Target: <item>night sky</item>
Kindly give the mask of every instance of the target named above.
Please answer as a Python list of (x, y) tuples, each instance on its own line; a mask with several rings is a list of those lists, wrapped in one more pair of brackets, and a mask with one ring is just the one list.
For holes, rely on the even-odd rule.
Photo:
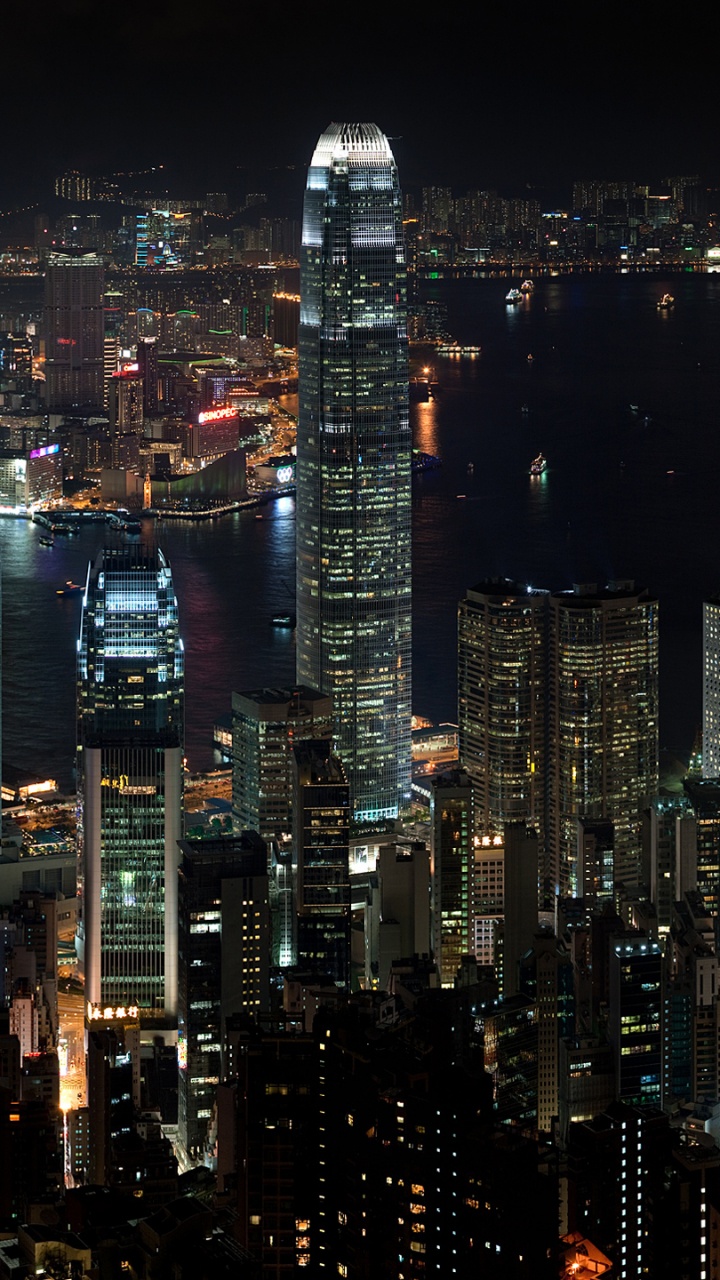
[(404, 185), (452, 184), (460, 193), (469, 187), (498, 187), (503, 194), (522, 195), (530, 184), (545, 203), (566, 198), (573, 178), (586, 176), (652, 179), (670, 173), (699, 173), (716, 183), (716, 116), (710, 58), (703, 74), (703, 33), (695, 22), (684, 31), (677, 15), (670, 30), (651, 7), (479, 5), (437, 6), (430, 10), (398, 5), (305, 3), (291, 6), (216, 0), (157, 0), (152, 4), (101, 4), (96, 0), (42, 0), (34, 6), (3, 6), (3, 103), (0, 208), (44, 194), (55, 173), (71, 166), (97, 175), (164, 163), (171, 194), (241, 188), (266, 166), (298, 166), (299, 185), (315, 139), (331, 119), (374, 119), (392, 139)]

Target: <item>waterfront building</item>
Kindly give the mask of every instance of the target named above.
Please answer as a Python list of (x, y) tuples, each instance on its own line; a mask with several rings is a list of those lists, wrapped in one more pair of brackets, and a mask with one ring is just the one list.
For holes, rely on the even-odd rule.
[(460, 762), (473, 781), (476, 829), (485, 834), (502, 834), (505, 822), (527, 821), (536, 827), (543, 842), (544, 833), (546, 660), (547, 609), (548, 593), (505, 579), (483, 581), (467, 592), (458, 609), (458, 710)]
[(179, 960), (178, 1043), (179, 1090), (178, 1107), (179, 1141), (190, 1159), (202, 1159), (218, 1082), (223, 1077), (222, 1052), (228, 1016), (245, 1013), (257, 1017), (269, 1008), (270, 927), (267, 852), (264, 841), (254, 832), (244, 832), (240, 835), (180, 841), (182, 858), (179, 873)]
[(102, 260), (96, 253), (52, 253), (48, 259), (45, 285), (46, 407), (50, 413), (102, 412), (104, 396), (104, 268)]
[(443, 986), (452, 987), (464, 956), (473, 952), (473, 895), (474, 855), (472, 833), (472, 785), (468, 775), (455, 769), (433, 779), (431, 787), (431, 815), (434, 955)]
[(387, 138), (374, 124), (331, 124), (319, 140), (310, 165), (305, 196), (301, 262), (301, 309), (299, 339), (299, 417), (297, 441), (297, 679), (333, 698), (336, 747), (348, 773), (356, 820), (393, 819), (410, 796), (411, 660), (411, 438), (408, 413), (406, 290), (401, 197), (396, 166)]
[(330, 740), (306, 741), (293, 748), (293, 845), (296, 870), (297, 957), (300, 968), (320, 976), (329, 975), (340, 989), (350, 990), (350, 902), (349, 847), (350, 798), (348, 782), (341, 762), (332, 752)]
[(628, 888), (638, 887), (641, 868), (641, 815), (658, 789), (658, 602), (647, 590), (637, 590), (633, 582), (618, 582), (599, 590), (594, 583), (550, 596), (548, 699), (548, 790), (546, 836), (553, 874), (562, 892), (577, 890), (577, 821), (580, 817), (611, 820), (614, 824), (614, 880)]
[(332, 732), (332, 703), (330, 698), (300, 684), (294, 688), (267, 688), (244, 692), (233, 692), (232, 699), (233, 817), (238, 830), (254, 830), (266, 841), (289, 837), (292, 831), (292, 754), (294, 746), (308, 739), (330, 739)]
[(95, 1005), (138, 1006), (142, 1022), (173, 1021), (177, 1010), (178, 841), (182, 833), (184, 655), (171, 570), (162, 552), (140, 544), (105, 548), (88, 570), (78, 647), (78, 749), (79, 829), (82, 871), (82, 917), (78, 943), (84, 967), (86, 1000)]

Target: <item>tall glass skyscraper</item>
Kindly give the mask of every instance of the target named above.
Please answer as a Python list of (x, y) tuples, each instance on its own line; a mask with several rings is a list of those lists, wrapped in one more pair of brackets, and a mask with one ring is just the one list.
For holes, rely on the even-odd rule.
[(178, 865), (182, 816), (184, 653), (178, 630), (178, 612), (170, 568), (161, 551), (141, 546), (123, 546), (102, 550), (88, 572), (78, 644), (78, 766), (82, 876), (80, 942), (87, 1002), (104, 1006), (137, 1005), (145, 1022), (173, 1020), (177, 1010)]
[(355, 818), (362, 820), (394, 817), (410, 790), (411, 656), (411, 441), (408, 411), (406, 275), (400, 190), (395, 162), (386, 136), (373, 124), (331, 124), (319, 140), (309, 169), (304, 209), (301, 266), (301, 309), (299, 343), (300, 396), (297, 444), (297, 680), (333, 697), (336, 748), (349, 777)]

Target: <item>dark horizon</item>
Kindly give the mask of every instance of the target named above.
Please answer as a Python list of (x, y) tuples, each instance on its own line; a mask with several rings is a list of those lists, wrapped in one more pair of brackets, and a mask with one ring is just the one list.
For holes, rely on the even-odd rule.
[(134, 10), (98, 11), (90, 0), (41, 1), (31, 31), (19, 9), (4, 14), (5, 48), (15, 52), (6, 65), (6, 101), (14, 108), (4, 130), (1, 209), (44, 197), (55, 175), (71, 168), (99, 175), (166, 164), (180, 195), (190, 186), (226, 190), (241, 170), (296, 167), (300, 187), (315, 141), (331, 120), (375, 121), (391, 140), (404, 187), (496, 188), (504, 194), (521, 196), (529, 185), (555, 200), (578, 178), (656, 180), (673, 173), (696, 173), (713, 185), (717, 167), (710, 83), (698, 75), (695, 48), (676, 43), (670, 58), (663, 32), (643, 26), (640, 14), (606, 15), (602, 29), (577, 31), (571, 23), (494, 12), (458, 17), (442, 14), (408, 20), (406, 14), (367, 5), (357, 23), (317, 0), (269, 25), (261, 12), (239, 12), (228, 0), (207, 0), (201, 9), (184, 0), (164, 0), (140, 18)]

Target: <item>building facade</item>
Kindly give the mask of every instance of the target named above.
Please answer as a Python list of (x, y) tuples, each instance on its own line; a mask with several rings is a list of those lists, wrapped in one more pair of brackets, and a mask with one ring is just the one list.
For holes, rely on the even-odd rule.
[(542, 833), (544, 824), (547, 593), (510, 580), (502, 579), (481, 582), (460, 601), (458, 619), (459, 760), (473, 781), (476, 826), (485, 834), (502, 834), (505, 821), (528, 821)]
[(610, 819), (614, 824), (614, 879), (635, 888), (640, 880), (642, 813), (658, 790), (658, 679), (659, 673), (658, 602), (647, 590), (637, 590), (631, 581), (600, 588), (592, 584), (550, 596), (548, 699), (548, 788), (546, 836), (552, 870), (561, 892), (577, 890), (577, 819)]
[(296, 866), (297, 954), (300, 967), (316, 974), (330, 976), (339, 988), (350, 990), (350, 897), (349, 850), (350, 797), (348, 783), (342, 764), (332, 753), (330, 741), (322, 740), (302, 743), (294, 749), (293, 843)]
[(410, 794), (411, 660), (411, 440), (408, 411), (406, 287), (401, 198), (396, 167), (386, 136), (373, 124), (332, 124), (320, 138), (310, 165), (305, 198), (301, 264), (301, 310), (299, 340), (299, 420), (297, 442), (297, 679), (333, 697), (336, 747), (348, 773), (357, 820), (393, 818)]
[(52, 253), (48, 260), (45, 289), (46, 407), (49, 412), (102, 412), (104, 399), (104, 267), (101, 257), (94, 253)]
[(137, 1005), (143, 1022), (173, 1021), (177, 1011), (178, 841), (182, 832), (184, 653), (179, 633), (177, 604), (170, 567), (161, 551), (127, 545), (102, 550), (88, 571), (78, 646), (78, 741), (79, 829), (82, 864), (82, 919), (78, 938), (85, 974), (85, 998), (94, 1005)]
[(233, 815), (237, 829), (257, 831), (264, 840), (275, 840), (290, 836), (292, 829), (292, 756), (294, 746), (305, 740), (330, 738), (332, 731), (332, 704), (330, 698), (304, 686), (293, 688), (268, 688), (232, 694)]

